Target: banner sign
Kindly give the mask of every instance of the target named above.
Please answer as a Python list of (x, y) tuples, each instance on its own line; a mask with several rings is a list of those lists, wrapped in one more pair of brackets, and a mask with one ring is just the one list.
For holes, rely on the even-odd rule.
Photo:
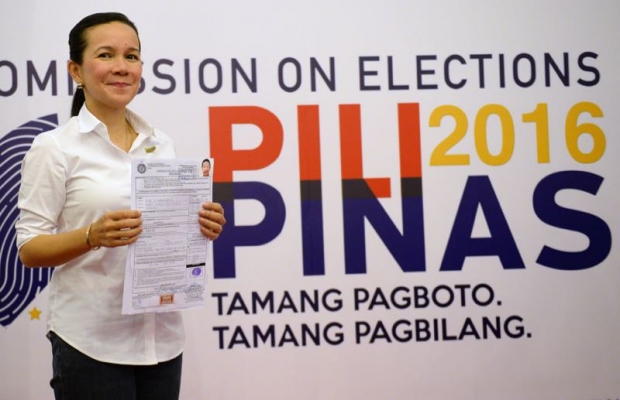
[[(213, 157), (218, 163), (213, 186), (214, 199), (226, 208), (227, 228), (213, 246), (213, 268), (207, 274), (206, 306), (184, 312), (187, 333), (182, 398), (255, 399), (411, 398), (518, 399), (620, 399), (620, 329), (619, 254), (613, 240), (618, 230), (620, 119), (614, 111), (619, 88), (617, 3), (583, 1), (506, 4), (413, 1), (384, 4), (286, 3), (275, 1), (239, 5), (180, 2), (174, 13), (142, 1), (130, 4), (112, 1), (111, 8), (126, 13), (139, 27), (144, 63), (142, 87), (130, 108), (175, 139), (179, 157)], [(44, 335), (50, 269), (24, 269), (17, 256), (14, 230), (20, 161), (35, 136), (66, 122), (74, 85), (66, 71), (68, 30), (82, 17), (97, 10), (91, 5), (33, 1), (0, 15), (0, 31), (9, 38), (0, 55), (0, 163), (3, 176), (0, 305), (0, 349), (6, 362), (0, 373), (11, 398), (50, 398), (51, 352)]]

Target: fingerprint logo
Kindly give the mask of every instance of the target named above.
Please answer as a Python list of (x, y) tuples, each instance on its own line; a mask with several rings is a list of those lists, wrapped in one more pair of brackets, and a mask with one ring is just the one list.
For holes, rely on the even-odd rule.
[(25, 310), (39, 292), (45, 288), (51, 277), (53, 270), (49, 268), (24, 268), (19, 259), (16, 244), (16, 236), (14, 225), (18, 218), (17, 200), (21, 177), (20, 170), (22, 161), (36, 136), (42, 132), (53, 129), (58, 126), (58, 114), (52, 114), (29, 122), (12, 131), (0, 139), (0, 254), (1, 258), (0, 273), (0, 324), (5, 327), (11, 324), (21, 312)]

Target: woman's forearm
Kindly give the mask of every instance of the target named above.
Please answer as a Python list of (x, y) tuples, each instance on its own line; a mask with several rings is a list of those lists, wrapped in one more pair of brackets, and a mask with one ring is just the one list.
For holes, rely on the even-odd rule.
[(86, 253), (91, 250), (91, 246), (86, 240), (87, 227), (57, 234), (43, 235), (39, 235), (30, 240), (21, 247), (19, 254), (20, 259), (23, 265), (27, 267), (54, 267), (70, 261)]

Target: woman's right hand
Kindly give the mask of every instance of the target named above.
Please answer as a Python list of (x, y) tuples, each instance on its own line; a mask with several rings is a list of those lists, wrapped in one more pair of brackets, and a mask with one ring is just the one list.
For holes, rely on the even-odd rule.
[(101, 246), (110, 247), (115, 247), (128, 245), (135, 242), (142, 231), (143, 231), (140, 211), (134, 210), (119, 210), (108, 212), (89, 226), (88, 243), (92, 248), (97, 248)]

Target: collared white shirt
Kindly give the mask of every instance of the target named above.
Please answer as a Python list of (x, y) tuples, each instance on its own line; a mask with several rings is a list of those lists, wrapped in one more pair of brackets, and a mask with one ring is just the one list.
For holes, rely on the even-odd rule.
[[(18, 248), (35, 236), (64, 232), (85, 227), (99, 219), (105, 212), (130, 208), (131, 184), (131, 161), (132, 157), (149, 158), (175, 158), (175, 149), (172, 140), (164, 133), (155, 129), (135, 113), (128, 111), (128, 119), (138, 136), (127, 154), (110, 141), (106, 127), (84, 105), (78, 116), (70, 119), (66, 124), (51, 131), (41, 133), (35, 139), (22, 164), (22, 179), (18, 202), (20, 217), (16, 225)], [(72, 346), (90, 357), (100, 361), (121, 364), (147, 365), (169, 360), (179, 355), (183, 350), (185, 338), (181, 313), (176, 312), (122, 315), (121, 310), (127, 246), (92, 250), (55, 269), (49, 284), (49, 301), (48, 328)]]

